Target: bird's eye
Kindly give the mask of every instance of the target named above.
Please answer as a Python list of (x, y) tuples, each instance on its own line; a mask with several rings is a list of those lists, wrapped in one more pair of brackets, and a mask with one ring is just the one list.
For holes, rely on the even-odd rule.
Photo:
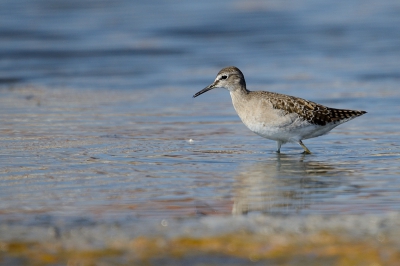
[(228, 76), (225, 75), (221, 76), (221, 79), (227, 79), (227, 77)]

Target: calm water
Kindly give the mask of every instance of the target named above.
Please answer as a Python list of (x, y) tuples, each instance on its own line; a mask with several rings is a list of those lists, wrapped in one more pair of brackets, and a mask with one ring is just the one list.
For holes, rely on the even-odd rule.
[[(140, 217), (183, 217), (207, 215), (238, 215), (254, 212), (285, 214), (306, 214), (381, 213), (400, 210), (400, 89), (400, 3), (396, 1), (267, 1), (72, 1), (20, 1), (0, 1), (0, 148), (0, 219), (47, 222), (55, 217), (107, 219), (123, 221)], [(333, 107), (366, 110), (367, 114), (337, 128), (329, 135), (305, 141), (313, 155), (303, 156), (301, 147), (290, 144), (283, 146), (281, 155), (274, 154), (275, 143), (251, 133), (240, 121), (231, 105), (229, 93), (218, 89), (192, 100), (192, 95), (212, 82), (221, 67), (235, 65), (244, 71), (249, 90), (269, 90), (302, 97)]]

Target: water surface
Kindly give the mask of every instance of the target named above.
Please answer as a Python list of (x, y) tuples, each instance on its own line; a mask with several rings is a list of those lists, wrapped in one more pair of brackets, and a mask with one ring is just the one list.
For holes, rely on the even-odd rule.
[[(0, 219), (32, 223), (51, 223), (53, 219), (126, 221), (138, 218), (195, 217), (207, 215), (241, 215), (250, 213), (279, 214), (351, 214), (366, 213), (379, 214), (399, 210), (400, 192), (399, 102), (400, 60), (400, 4), (396, 1), (329, 1), (322, 3), (315, 1), (201, 1), (98, 1), (1, 1), (0, 6), (0, 132)], [(244, 71), (249, 90), (269, 90), (306, 98), (332, 107), (366, 110), (367, 114), (334, 129), (330, 135), (304, 141), (313, 154), (305, 157), (300, 146), (289, 144), (282, 147), (282, 154), (274, 153), (275, 143), (253, 134), (240, 121), (234, 111), (227, 91), (215, 90), (192, 100), (192, 95), (212, 82), (221, 67), (235, 65)]]

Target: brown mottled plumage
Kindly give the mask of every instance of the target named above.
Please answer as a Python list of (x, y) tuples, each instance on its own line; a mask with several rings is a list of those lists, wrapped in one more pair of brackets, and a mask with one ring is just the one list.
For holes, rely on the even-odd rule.
[(330, 108), (310, 101), (292, 96), (272, 92), (262, 91), (251, 91), (247, 90), (243, 73), (237, 67), (228, 67), (221, 70), (213, 83), (193, 96), (196, 97), (212, 89), (221, 87), (229, 90), (231, 95), (232, 101), (235, 109), (242, 121), (250, 130), (263, 137), (277, 141), (277, 152), (280, 152), (281, 145), (288, 142), (294, 142), (300, 144), (304, 149), (305, 153), (311, 153), (302, 142), (303, 139), (314, 138), (326, 134), (335, 127), (354, 118), (366, 113), (365, 111), (350, 110)]
[(249, 93), (259, 94), (259, 97), (264, 97), (269, 98), (272, 104), (274, 109), (284, 110), (285, 114), (295, 113), (302, 117), (306, 120), (313, 124), (323, 126), (330, 123), (336, 123), (342, 120), (356, 117), (366, 113), (365, 111), (350, 110), (330, 108), (314, 102), (299, 98), (287, 95), (271, 92), (259, 91), (254, 92)]

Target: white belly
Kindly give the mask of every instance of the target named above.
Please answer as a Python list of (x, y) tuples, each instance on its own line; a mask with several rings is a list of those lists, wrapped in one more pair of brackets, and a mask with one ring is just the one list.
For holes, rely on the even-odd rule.
[(330, 124), (323, 126), (315, 125), (301, 119), (297, 118), (290, 123), (283, 123), (279, 124), (275, 123), (261, 123), (263, 122), (244, 123), (251, 131), (263, 137), (271, 140), (280, 141), (284, 143), (289, 142), (297, 143), (300, 139), (301, 140), (317, 137), (323, 135), (327, 133), (339, 124)]

